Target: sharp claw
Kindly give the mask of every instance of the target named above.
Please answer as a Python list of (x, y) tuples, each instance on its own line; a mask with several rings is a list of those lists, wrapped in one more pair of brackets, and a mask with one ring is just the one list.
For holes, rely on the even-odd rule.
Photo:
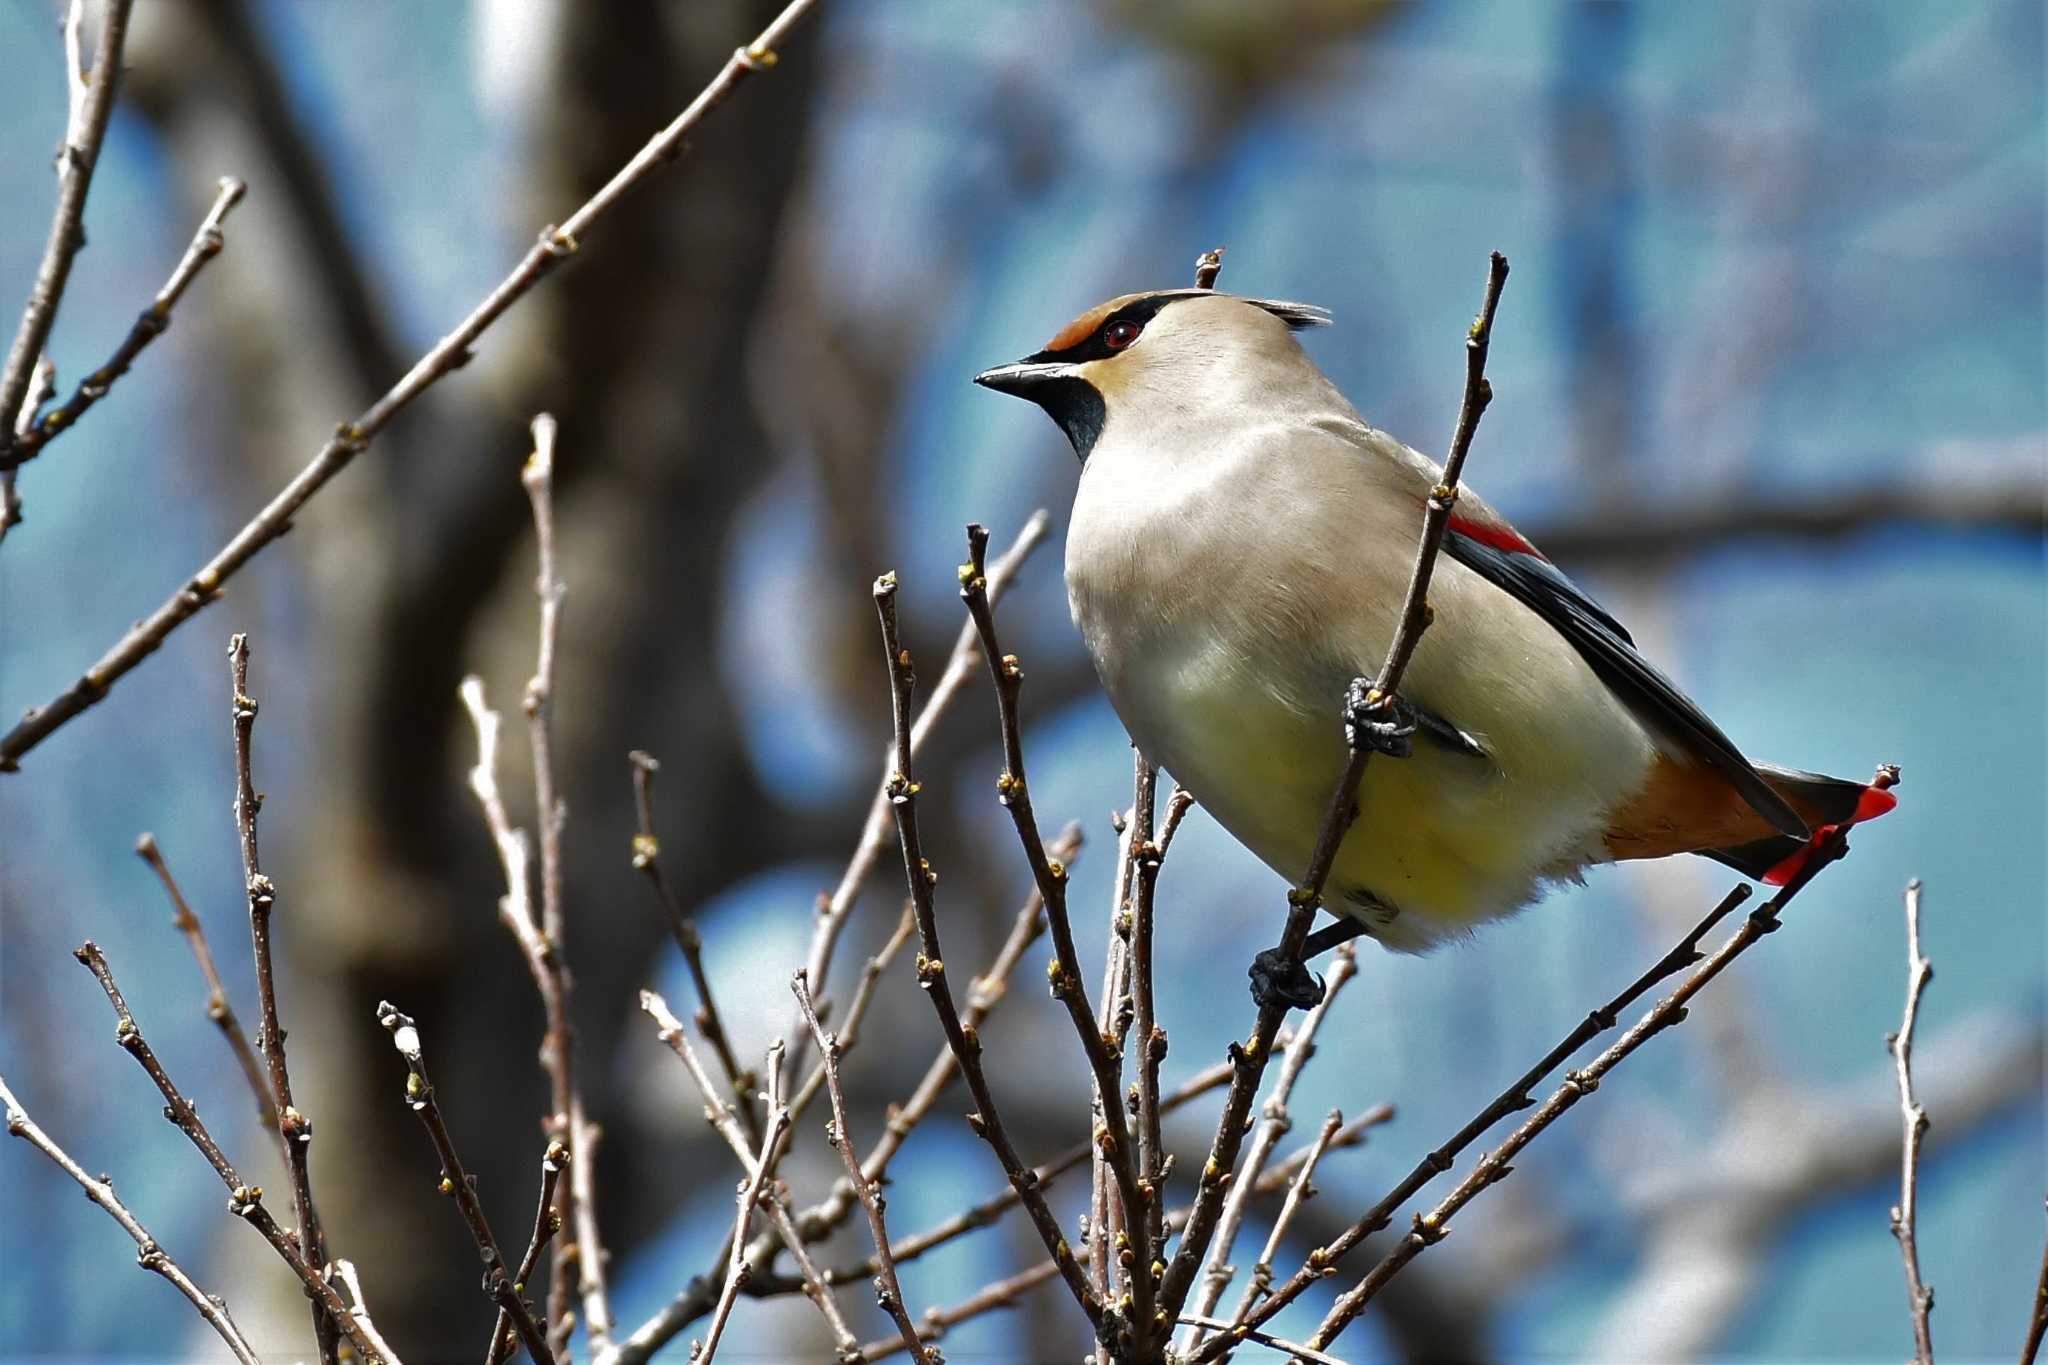
[(1253, 1000), (1262, 1009), (1277, 1006), (1308, 1009), (1322, 1002), (1326, 989), (1323, 979), (1310, 972), (1300, 960), (1286, 957), (1277, 949), (1268, 949), (1257, 954), (1248, 972)]
[(1354, 678), (1347, 689), (1344, 710), (1347, 741), (1354, 751), (1365, 747), (1391, 757), (1406, 758), (1412, 754), (1411, 738), (1419, 729), (1419, 720), (1414, 710), (1396, 694), (1381, 694), (1365, 678)]

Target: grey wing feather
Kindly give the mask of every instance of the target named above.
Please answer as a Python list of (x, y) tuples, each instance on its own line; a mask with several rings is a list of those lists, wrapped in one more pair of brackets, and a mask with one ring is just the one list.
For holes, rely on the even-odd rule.
[(1637, 651), (1627, 631), (1558, 569), (1539, 556), (1498, 549), (1452, 529), (1444, 540), (1444, 552), (1534, 610), (1560, 632), (1598, 674), (1642, 716), (1728, 778), (1752, 808), (1786, 834), (1805, 838), (1809, 832), (1804, 822), (1725, 735), (1691, 700)]

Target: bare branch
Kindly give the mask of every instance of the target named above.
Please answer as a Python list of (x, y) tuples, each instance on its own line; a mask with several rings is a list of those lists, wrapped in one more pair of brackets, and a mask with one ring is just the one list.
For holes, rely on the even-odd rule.
[[(1514, 1157), (1565, 1112), (1595, 1090), (1604, 1076), (1656, 1034), (1683, 1021), (1688, 1001), (1752, 944), (1780, 927), (1780, 912), (1818, 872), (1847, 852), (1844, 831), (1830, 828), (1821, 835), (1811, 858), (1777, 895), (1747, 916), (1740, 927), (1619, 1039), (1581, 1071), (1567, 1073), (1562, 1085), (1495, 1149), (1481, 1158), (1470, 1174), (1427, 1214), (1416, 1216), (1414, 1228), (1352, 1290), (1339, 1298), (1310, 1342), (1316, 1347), (1328, 1346), (1395, 1274), (1429, 1246), (1443, 1239), (1449, 1219), (1481, 1191), (1509, 1175)], [(1255, 1323), (1280, 1301), (1275, 1297), (1254, 1314)], [(1880, 770), (1880, 785), (1896, 780), (1895, 770)]]
[[(1134, 884), (1131, 897), (1129, 968), (1132, 1021), (1138, 1040), (1134, 1091), (1139, 1189), (1144, 1201), (1145, 1236), (1143, 1242), (1155, 1260), (1164, 1247), (1164, 1159), (1160, 1125), (1160, 1069), (1169, 1047), (1168, 1033), (1157, 1021), (1154, 985), (1154, 947), (1156, 912), (1156, 889), (1165, 851), (1155, 832), (1157, 770), (1140, 752), (1136, 759), (1130, 854)], [(1170, 1332), (1170, 1324), (1158, 1324), (1162, 1338)]]
[(217, 1333), (242, 1365), (259, 1365), (260, 1358), (234, 1322), (223, 1300), (205, 1293), (168, 1254), (115, 1194), (110, 1176), (92, 1177), (34, 1122), (0, 1076), (0, 1105), (4, 1105), (7, 1133), (22, 1138), (46, 1156), (82, 1188), (89, 1200), (103, 1209), (137, 1243), (137, 1265), (166, 1279)]
[(907, 1348), (920, 1365), (932, 1365), (932, 1359), (919, 1342), (918, 1333), (907, 1312), (885, 1222), (885, 1206), (873, 1183), (868, 1180), (854, 1151), (839, 1072), (839, 1038), (825, 1031), (815, 1011), (803, 973), (796, 973), (791, 986), (819, 1050), (833, 1114), (827, 1140), (838, 1151), (847, 1170), (847, 1178), (867, 1215), (879, 1265), (873, 1281), (879, 1306), (897, 1325)]
[[(43, 256), (17, 330), (0, 371), (0, 413), (11, 419), (19, 412), (55, 320), (76, 254), (85, 244), (83, 212), (115, 100), (133, 0), (109, 0), (91, 70), (84, 68), (79, 35), (84, 0), (72, 0), (65, 23), (66, 76), (69, 110), (64, 141), (57, 158), (58, 198)], [(17, 434), (0, 426), (0, 468), (15, 463), (10, 451)]]
[[(1567, 1036), (1498, 1095), (1446, 1142), (1426, 1155), (1407, 1176), (1348, 1227), (1338, 1238), (1318, 1249), (1274, 1296), (1257, 1307), (1249, 1321), (1256, 1327), (1321, 1280), (1326, 1272), (1366, 1238), (1390, 1225), (1393, 1213), (1438, 1175), (1450, 1170), (1458, 1155), (1504, 1117), (1534, 1104), (1529, 1092), (1593, 1038), (1618, 1024), (1618, 1016), (1659, 983), (1701, 960), (1699, 941), (1752, 894), (1749, 885), (1737, 885), (1667, 954), (1608, 1003), (1590, 1012)], [(1195, 1360), (1214, 1359), (1213, 1355), (1202, 1351)]]
[[(946, 1308), (935, 1307), (927, 1309), (922, 1319), (924, 1325), (916, 1330), (911, 1340), (917, 1343), (922, 1357), (929, 1358), (928, 1345), (942, 1339), (950, 1328), (970, 1319), (1015, 1306), (1028, 1291), (1058, 1276), (1060, 1272), (1054, 1261), (1044, 1261), (990, 1285), (956, 1305)], [(872, 1362), (889, 1358), (908, 1348), (905, 1339), (899, 1336), (867, 1344), (859, 1349), (857, 1360)]]
[[(847, 919), (895, 832), (888, 786), (897, 769), (892, 740), (860, 840), (840, 879), (821, 912), (804, 970), (814, 990), (823, 994), (837, 942)], [(921, 754), (935, 728), (975, 671), (981, 652), (972, 621), (963, 622), (945, 668), (911, 727), (910, 754)], [(1046, 538), (1050, 517), (1042, 507), (1033, 513), (1003, 556), (990, 568), (988, 592), (991, 602), (999, 602), (1027, 559)], [(801, 1058), (809, 1035), (799, 1018), (787, 1036), (792, 1065)]]
[(2044, 1336), (2048, 1334), (2048, 1243), (2044, 1243), (2041, 1269), (2036, 1287), (2031, 1318), (2020, 1356), (2020, 1365), (2034, 1365)]
[[(572, 1160), (568, 1148), (558, 1140), (551, 1140), (541, 1160), (541, 1183), (534, 1224), (528, 1246), (513, 1277), (513, 1293), (523, 1298), (543, 1250), (562, 1228), (564, 1220), (555, 1200), (560, 1171)], [(499, 1365), (508, 1358), (520, 1339), (509, 1312), (500, 1307), (485, 1358), (486, 1365)]]
[[(1364, 706), (1392, 710), (1406, 666), (1429, 623), (1427, 591), (1457, 495), (1459, 479), (1479, 422), (1492, 397), (1485, 370), (1493, 323), (1509, 268), (1505, 256), (1493, 252), (1481, 309), (1466, 336), (1466, 380), (1458, 418), (1440, 482), (1427, 499), (1415, 565), (1401, 617), (1377, 680), (1361, 699)], [(1161, 1295), (1166, 1311), (1176, 1316), (1185, 1301), (1213, 1234), (1253, 1101), (1286, 1007), (1277, 1002), (1262, 1007), (1247, 1044), (1231, 1048), (1238, 1072), (1229, 1091), (1187, 1229), (1165, 1278)], [(1348, 764), (1334, 791), (1301, 886), (1290, 893), (1290, 912), (1276, 953), (1283, 959), (1298, 962), (1337, 851), (1356, 815), (1355, 795), (1372, 750), (1353, 733)]]
[[(517, 265), (456, 328), (435, 344), (395, 385), (353, 421), (341, 424), (334, 436), (278, 494), (162, 605), (122, 636), (105, 655), (51, 702), (30, 712), (0, 739), (0, 771), (11, 770), (43, 738), (99, 701), (115, 683), (160, 646), (169, 634), (209, 604), (242, 566), (286, 531), (298, 510), (361, 452), (395, 417), (435, 383), (467, 362), (483, 333), (557, 266), (576, 252), (607, 212), (658, 167), (681, 156), (688, 138), (709, 111), (722, 103), (749, 75), (775, 65), (776, 49), (815, 0), (792, 0), (750, 44), (738, 50), (698, 96), (559, 227), (549, 226)], [(26, 380), (14, 381), (17, 366), (25, 377), (41, 344), (26, 325), (7, 364), (0, 390), (0, 412), (16, 412)], [(115, 0), (111, 12), (123, 25), (132, 0)], [(119, 50), (116, 41), (101, 44), (109, 53)], [(109, 39), (119, 36), (110, 18)], [(67, 222), (60, 203), (59, 226)]]
[(1261, 1297), (1270, 1290), (1274, 1261), (1302, 1204), (1316, 1193), (1312, 1183), (1315, 1169), (1343, 1128), (1342, 1112), (1332, 1108), (1315, 1140), (1301, 1156), (1282, 1208), (1275, 1218), (1268, 1237), (1231, 1319), (1232, 1323), (1243, 1322)]
[[(1224, 1202), (1209, 1255), (1208, 1266), (1190, 1318), (1206, 1319), (1213, 1311), (1236, 1272), (1229, 1260), (1235, 1239), (1268, 1157), (1293, 1126), (1288, 1104), (1294, 1086), (1315, 1049), (1315, 1038), (1343, 987), (1356, 973), (1355, 944), (1343, 944), (1337, 951), (1322, 1000), (1309, 1013), (1283, 1054), (1281, 1070), (1263, 1107), (1262, 1118)], [(1185, 1356), (1203, 1341), (1204, 1329), (1198, 1321), (1183, 1332), (1179, 1350)], [(1242, 1320), (1242, 1309), (1235, 1320)]]
[[(891, 1243), (891, 1252), (900, 1265), (974, 1230), (990, 1226), (1004, 1213), (1020, 1203), (1015, 1189), (1007, 1188), (1001, 1193), (987, 1198), (921, 1232)], [(1227, 1063), (1220, 1063), (1197, 1074), (1161, 1100), (1161, 1113), (1170, 1113), (1227, 1083), (1231, 1074)], [(1033, 1168), (1036, 1183), (1041, 1187), (1050, 1185), (1062, 1175), (1086, 1162), (1096, 1149), (1092, 1142), (1079, 1142), (1056, 1157)], [(872, 1256), (865, 1261), (826, 1270), (824, 1279), (833, 1284), (847, 1283), (878, 1274), (878, 1262)]]
[(142, 351), (169, 327), (173, 308), (201, 269), (224, 249), (223, 225), (227, 216), (247, 192), (241, 180), (227, 176), (219, 182), (218, 196), (166, 283), (139, 316), (124, 339), (106, 362), (88, 376), (62, 405), (41, 415), (6, 449), (0, 449), (0, 466), (14, 467), (34, 459), (44, 447), (70, 428), (126, 374)]
[(552, 489), (557, 426), (553, 416), (543, 413), (531, 419), (534, 447), (522, 469), (522, 483), (530, 502), (536, 531), (538, 563), (535, 589), (539, 604), (537, 662), (523, 699), (533, 757), (541, 850), (542, 888), (541, 925), (545, 937), (559, 948), (565, 939), (560, 844), (565, 818), (565, 807), (556, 792), (552, 756), (552, 702), (562, 600), (567, 592), (556, 567)]
[[(749, 1275), (749, 1263), (745, 1254), (748, 1228), (754, 1208), (766, 1193), (772, 1152), (780, 1144), (790, 1128), (790, 1116), (782, 1094), (782, 1046), (780, 1041), (770, 1048), (767, 1065), (769, 1119), (762, 1137), (759, 1155), (749, 1160), (742, 1151), (742, 1163), (748, 1167), (748, 1175), (739, 1188), (735, 1226), (729, 1238), (730, 1255), (726, 1276), (705, 1338), (692, 1350), (693, 1365), (711, 1365), (730, 1312)], [(682, 1036), (678, 1027), (673, 1036), (679, 1040)]]
[(158, 876), (174, 909), (173, 924), (186, 938), (207, 985), (207, 1017), (214, 1022), (233, 1053), (256, 1102), (259, 1118), (266, 1130), (278, 1136), (280, 1157), (289, 1166), (289, 1150), (283, 1143), (274, 1099), (261, 1063), (230, 1002), (200, 922), (175, 881), (152, 834), (141, 834), (135, 850)]
[[(1137, 837), (1137, 802), (1150, 761), (1133, 746), (1133, 805), (1128, 811), (1111, 813), (1111, 823), (1118, 836), (1117, 862), (1113, 879), (1097, 1026), (1121, 1048), (1127, 1036), (1127, 1024), (1136, 1016), (1134, 1007), (1128, 1020), (1119, 1013), (1119, 1002), (1129, 999), (1130, 945), (1130, 911), (1134, 870), (1132, 853)], [(1091, 1285), (1107, 1300), (1121, 1300), (1129, 1275), (1119, 1259), (1109, 1254), (1112, 1242), (1122, 1223), (1121, 1208), (1110, 1196), (1111, 1177), (1105, 1148), (1091, 1142), (1089, 1199), (1084, 1226)], [(1102, 1097), (1091, 1088), (1091, 1134), (1103, 1126)]]
[(474, 1179), (465, 1170), (455, 1150), (426, 1071), (421, 1041), (414, 1021), (384, 1000), (377, 1006), (377, 1021), (389, 1034), (408, 1069), (405, 1102), (422, 1121), (441, 1163), (440, 1193), (453, 1196), (484, 1264), (484, 1291), (509, 1318), (536, 1365), (553, 1365), (554, 1357), (543, 1330), (510, 1278), (474, 1188)]
[[(301, 1246), (308, 1264), (324, 1276), (327, 1258), (324, 1236), (313, 1200), (309, 1164), (312, 1124), (294, 1105), (276, 993), (270, 922), (275, 902), (275, 885), (261, 870), (256, 823), (263, 799), (253, 788), (251, 752), (252, 731), (258, 708), (248, 689), (249, 652), (246, 634), (232, 635), (228, 650), (232, 687), (231, 710), (236, 776), (234, 811), (245, 877), (259, 1006), (258, 1049), (267, 1065), (270, 1092), (276, 1105), (277, 1131), (283, 1148)], [(335, 1328), (316, 1300), (312, 1313), (323, 1365), (333, 1365), (336, 1349)]]
[[(1048, 1259), (987, 1287), (952, 1308), (927, 1310), (918, 1336), (925, 1344), (939, 1340), (950, 1327), (975, 1316), (1013, 1306), (1024, 1292), (1059, 1275), (1059, 1267)], [(1256, 1181), (1258, 1194), (1266, 1197), (1292, 1188), (1313, 1146), (1292, 1155)], [(1383, 1104), (1338, 1130), (1326, 1145), (1327, 1150), (1356, 1145), (1366, 1130), (1392, 1118), (1393, 1109)], [(1227, 1062), (1199, 1075), (1199, 1089), (1192, 1080), (1181, 1092), (1190, 1095), (1204, 1093), (1227, 1081), (1230, 1071)], [(900, 1338), (892, 1338), (862, 1347), (860, 1360), (884, 1359), (904, 1349)], [(1184, 1227), (1190, 1210), (1181, 1207), (1167, 1212), (1164, 1221), (1170, 1231)], [(1060, 1170), (1079, 1165), (1087, 1148), (1081, 1148), (1061, 1159)], [(905, 1256), (904, 1247), (916, 1239), (894, 1246), (899, 1259)]]
[(911, 654), (899, 642), (895, 609), (896, 579), (892, 573), (875, 580), (874, 594), (891, 683), (895, 766), (886, 788), (894, 815), (921, 944), (917, 978), (931, 1002), (977, 1107), (969, 1125), (991, 1146), (1060, 1274), (1100, 1338), (1109, 1327), (1105, 1306), (1084, 1280), (1080, 1266), (1042, 1194), (1006, 1132), (983, 1068), (978, 1037), (964, 1028), (945, 972), (933, 895), (936, 873), (923, 853), (916, 815), (917, 784), (912, 774), (911, 696), (914, 680)]
[(738, 1062), (717, 1007), (702, 952), (702, 939), (693, 913), (684, 906), (665, 876), (660, 861), (660, 844), (655, 832), (652, 802), (653, 779), (660, 765), (654, 758), (638, 750), (629, 754), (639, 828), (632, 845), (632, 867), (643, 873), (667, 912), (674, 937), (682, 953), (696, 989), (699, 1004), (695, 1019), (700, 1032), (712, 1049), (726, 1077), (740, 1121), (746, 1128), (750, 1143), (759, 1143), (760, 1129), (750, 1093), (757, 1079)]
[(1890, 1213), (1890, 1228), (1901, 1249), (1918, 1365), (1933, 1365), (1930, 1317), (1934, 1300), (1933, 1291), (1921, 1279), (1917, 1245), (1917, 1198), (1920, 1149), (1929, 1125), (1926, 1113), (1915, 1099), (1911, 1071), (1912, 1044), (1922, 994), (1934, 975), (1930, 962), (1922, 954), (1919, 929), (1922, 883), (1916, 878), (1906, 886), (1904, 898), (1907, 933), (1908, 982), (1901, 1029), (1887, 1037), (1887, 1046), (1895, 1061), (1903, 1126), (1900, 1200)]
[(602, 1245), (596, 1222), (595, 1175), (596, 1132), (586, 1119), (575, 1075), (575, 1036), (571, 1006), (573, 980), (566, 967), (561, 842), (567, 811), (557, 791), (553, 762), (552, 705), (564, 586), (556, 566), (553, 506), (553, 476), (558, 424), (545, 412), (530, 422), (534, 447), (523, 467), (521, 480), (530, 501), (537, 537), (539, 622), (536, 666), (523, 696), (534, 774), (541, 871), (540, 930), (549, 953), (535, 963), (552, 977), (553, 991), (541, 990), (548, 1024), (542, 1053), (551, 1088), (550, 1132), (566, 1139), (572, 1153), (568, 1205), (577, 1235), (554, 1245), (548, 1311), (554, 1349), (565, 1354), (572, 1326), (570, 1268), (573, 1261), (586, 1329), (595, 1350), (608, 1345), (612, 1328)]
[[(1156, 1331), (1152, 1266), (1158, 1249), (1152, 1238), (1151, 1191), (1141, 1183), (1136, 1151), (1122, 1098), (1121, 1053), (1099, 1027), (1083, 981), (1066, 899), (1067, 868), (1048, 857), (1037, 824), (1023, 757), (1018, 699), (1024, 673), (1015, 655), (1003, 653), (986, 592), (985, 555), (989, 532), (975, 523), (967, 528), (969, 559), (961, 568), (961, 595), (980, 638), (996, 692), (1004, 765), (996, 784), (1000, 802), (1006, 807), (1041, 896), (1055, 956), (1048, 972), (1053, 995), (1065, 1007), (1093, 1076), (1103, 1127), (1097, 1139), (1116, 1181), (1135, 1255), (1129, 1328), (1133, 1335), (1131, 1349), (1142, 1358), (1149, 1350)], [(1149, 844), (1150, 809), (1139, 815)]]
[[(46, 355), (39, 359), (33, 371), (30, 386), (14, 418), (13, 429), (18, 437), (33, 429), (38, 408), (55, 395), (55, 366)], [(8, 530), (22, 521), (21, 501), (16, 490), (16, 469), (0, 469), (0, 541), (4, 541)]]
[[(1258, 1330), (1242, 1328), (1241, 1339), (1282, 1352), (1292, 1358), (1320, 1365), (1348, 1365), (1339, 1358), (1305, 1345), (1276, 1337)], [(1239, 1324), (1197, 1314), (1184, 1314), (1178, 1319), (1180, 1323), (1197, 1329), (1197, 1334), (1203, 1331), (1214, 1331), (1230, 1334), (1240, 1333)]]
[(246, 1183), (199, 1117), (195, 1107), (176, 1086), (145, 1039), (113, 977), (110, 966), (98, 946), (89, 939), (73, 954), (97, 979), (117, 1019), (115, 1041), (137, 1061), (165, 1099), (164, 1117), (188, 1137), (213, 1168), (230, 1192), (229, 1212), (253, 1226), (300, 1280), (312, 1300), (334, 1318), (364, 1361), (396, 1364), (398, 1358), (356, 1316), (317, 1267), (302, 1252), (298, 1236), (280, 1226), (262, 1202), (263, 1189)]
[[(705, 1117), (727, 1143), (745, 1171), (748, 1183), (760, 1187), (780, 1244), (787, 1247), (798, 1264), (805, 1291), (826, 1318), (842, 1358), (856, 1345), (831, 1293), (829, 1283), (812, 1262), (774, 1170), (796, 1114), (793, 1107), (780, 1109), (773, 1143), (763, 1134), (758, 1158), (749, 1147), (749, 1139), (734, 1116), (732, 1103), (719, 1098), (718, 1090), (696, 1054), (681, 1023), (658, 993), (642, 990), (641, 1007), (656, 1023), (660, 1039), (681, 1059), (705, 1103)], [(735, 1291), (752, 1290), (757, 1276), (763, 1274), (773, 1258), (775, 1246), (744, 1245), (737, 1237), (727, 1248), (727, 1274)], [(609, 1353), (603, 1359), (636, 1358), (641, 1350), (651, 1353), (661, 1342), (646, 1342), (645, 1335), (655, 1324), (651, 1323), (634, 1333), (625, 1350)], [(732, 1266), (744, 1262), (735, 1279)]]

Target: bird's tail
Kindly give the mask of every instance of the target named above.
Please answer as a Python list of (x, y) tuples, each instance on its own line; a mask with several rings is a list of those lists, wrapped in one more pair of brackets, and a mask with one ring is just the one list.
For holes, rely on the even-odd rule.
[(1771, 885), (1783, 885), (1799, 874), (1822, 840), (1852, 825), (1878, 817), (1896, 807), (1897, 799), (1889, 789), (1899, 781), (1896, 767), (1882, 768), (1874, 782), (1864, 783), (1757, 763), (1756, 770), (1799, 814), (1812, 831), (1807, 840), (1787, 835), (1774, 835), (1726, 847), (1698, 850), (1703, 854)]

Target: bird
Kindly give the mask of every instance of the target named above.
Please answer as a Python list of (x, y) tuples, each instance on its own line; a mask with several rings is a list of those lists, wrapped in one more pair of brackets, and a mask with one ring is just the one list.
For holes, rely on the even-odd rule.
[[(1075, 318), (1032, 356), (976, 374), (975, 384), (1037, 404), (1062, 429), (1081, 463), (1063, 564), (1070, 613), (1109, 700), (1133, 741), (1244, 846), (1291, 883), (1302, 877), (1349, 751), (1337, 715), (1355, 679), (1375, 675), (1396, 630), (1413, 569), (1424, 504), (1443, 477), (1438, 463), (1364, 420), (1301, 346), (1298, 334), (1331, 321), (1319, 306), (1179, 287), (1114, 297)], [(1402, 719), (1377, 741), (1406, 759), (1368, 765), (1355, 799), (1357, 815), (1333, 859), (1323, 902), (1339, 922), (1310, 940), (1323, 946), (1363, 933), (1394, 952), (1421, 953), (1518, 911), (1597, 864), (1699, 853), (1768, 883), (1796, 878), (1826, 836), (1894, 808), (1890, 775), (1865, 783), (1753, 762), (1635, 646), (1631, 634), (1474, 490), (1460, 487), (1429, 589), (1430, 623), (1399, 686)], [(1263, 986), (1301, 1004), (1319, 993), (1298, 979)]]

